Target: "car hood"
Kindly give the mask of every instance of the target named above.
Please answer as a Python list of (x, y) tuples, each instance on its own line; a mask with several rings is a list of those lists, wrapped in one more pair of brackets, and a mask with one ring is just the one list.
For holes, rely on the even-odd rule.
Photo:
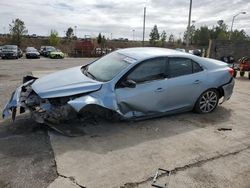
[(69, 96), (86, 93), (88, 92), (92, 92), (100, 89), (102, 85), (102, 82), (99, 82), (92, 79), (84, 75), (81, 70), (81, 66), (77, 67), (76, 67), (56, 72), (40, 78), (35, 81), (32, 85), (32, 89), (42, 98), (52, 98)]

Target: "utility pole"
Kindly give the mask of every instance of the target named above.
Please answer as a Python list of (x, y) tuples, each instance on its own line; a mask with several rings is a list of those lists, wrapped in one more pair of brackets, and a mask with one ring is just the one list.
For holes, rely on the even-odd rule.
[(133, 38), (133, 42), (134, 40), (134, 36), (135, 30), (133, 28), (132, 32), (133, 36), (132, 34)]
[(192, 0), (190, 0), (189, 15), (188, 24), (187, 33), (186, 46), (188, 49), (189, 46), (190, 32), (191, 16), (192, 8)]
[(143, 26), (143, 40), (142, 45), (144, 48), (145, 34), (145, 26), (146, 12), (146, 5), (144, 8), (144, 13)]

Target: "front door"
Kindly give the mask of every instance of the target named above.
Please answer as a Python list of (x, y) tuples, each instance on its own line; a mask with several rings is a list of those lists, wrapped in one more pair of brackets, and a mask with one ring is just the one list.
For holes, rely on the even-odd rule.
[[(118, 82), (115, 91), (117, 99), (118, 106), (120, 110), (124, 115), (129, 117), (133, 116), (137, 117), (150, 114), (155, 114), (155, 113), (164, 111), (165, 107), (162, 103), (162, 101), (166, 96), (167, 81), (166, 74), (167, 58), (163, 57), (159, 57), (161, 58), (156, 58), (147, 60), (141, 63), (135, 67), (124, 77)], [(135, 87), (125, 87), (122, 83), (128, 80), (136, 82)]]

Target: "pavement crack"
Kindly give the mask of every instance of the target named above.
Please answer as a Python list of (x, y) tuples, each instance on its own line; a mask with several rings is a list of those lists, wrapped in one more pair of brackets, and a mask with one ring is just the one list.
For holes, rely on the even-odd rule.
[(59, 173), (57, 167), (57, 163), (55, 158), (55, 154), (52, 146), (50, 137), (48, 131), (47, 133), (49, 137), (49, 140), (52, 150), (54, 164), (55, 170), (56, 168), (56, 172), (59, 178), (60, 177), (70, 180), (73, 184), (74, 184), (81, 188), (86, 188), (86, 187), (79, 184), (73, 176), (69, 176), (69, 177)]
[(81, 188), (86, 188), (86, 187), (79, 184), (74, 177), (70, 176), (71, 177), (68, 177), (64, 175), (60, 174), (57, 172), (58, 176), (63, 178), (68, 179), (76, 185), (80, 187)]
[[(198, 167), (199, 167), (208, 162), (216, 160), (222, 158), (227, 157), (229, 156), (238, 154), (248, 149), (250, 149), (250, 146), (248, 146), (244, 148), (233, 152), (219, 155), (206, 159), (194, 162), (183, 166), (177, 167), (171, 170), (168, 170), (168, 172), (164, 172), (159, 175), (158, 178), (160, 178), (168, 176), (169, 174), (174, 175), (172, 174), (176, 174), (180, 171), (184, 171), (191, 168)], [(125, 183), (124, 186), (119, 187), (121, 188), (134, 188), (138, 187), (138, 186), (149, 182), (153, 180), (154, 177), (153, 176), (139, 182), (133, 182)]]

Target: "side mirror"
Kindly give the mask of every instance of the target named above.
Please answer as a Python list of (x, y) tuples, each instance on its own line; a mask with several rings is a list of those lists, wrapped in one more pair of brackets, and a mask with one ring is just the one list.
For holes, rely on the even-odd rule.
[(126, 80), (122, 82), (122, 84), (124, 87), (135, 88), (136, 86), (136, 82), (132, 80)]

